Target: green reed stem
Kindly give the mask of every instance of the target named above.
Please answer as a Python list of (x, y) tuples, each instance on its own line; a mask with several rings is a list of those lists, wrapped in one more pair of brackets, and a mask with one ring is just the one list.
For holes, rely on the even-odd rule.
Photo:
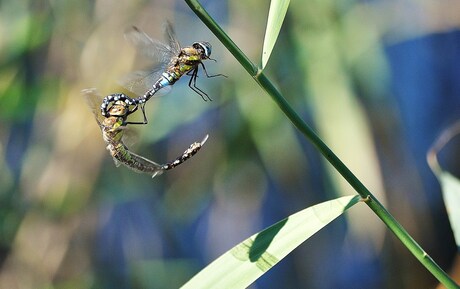
[(378, 200), (327, 146), (308, 124), (303, 121), (273, 84), (257, 66), (251, 62), (248, 58), (214, 20), (204, 9), (197, 0), (184, 0), (194, 12), (241, 64), (251, 76), (272, 98), (290, 120), (324, 156), (356, 191), (365, 201), (365, 202), (396, 236), (419, 261), (434, 276), (447, 288), (460, 288), (450, 277), (421, 247), (386, 209)]

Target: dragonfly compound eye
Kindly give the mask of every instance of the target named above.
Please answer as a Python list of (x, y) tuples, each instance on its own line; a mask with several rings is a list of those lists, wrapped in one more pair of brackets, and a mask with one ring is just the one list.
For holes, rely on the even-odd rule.
[(193, 48), (194, 48), (200, 51), (200, 53), (204, 56), (202, 57), (206, 59), (209, 58), (211, 54), (212, 48), (211, 44), (207, 42), (196, 42), (194, 43), (193, 44)]

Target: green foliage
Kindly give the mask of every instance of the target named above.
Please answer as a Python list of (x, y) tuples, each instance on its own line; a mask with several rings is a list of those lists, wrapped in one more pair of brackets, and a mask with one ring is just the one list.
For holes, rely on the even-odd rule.
[(272, 0), (270, 3), (270, 7), (263, 46), (262, 57), (262, 69), (264, 69), (269, 59), (279, 34), (283, 22), (289, 6), (290, 0)]
[[(199, 269), (195, 258), (182, 259), (183, 244), (194, 246), (194, 240), (209, 237), (192, 227), (202, 221), (205, 210), (225, 207), (225, 221), (216, 222), (214, 229), (242, 220), (236, 230), (250, 236), (260, 224), (256, 214), (261, 212), (270, 187), (278, 187), (284, 204), (276, 206), (277, 220), (282, 218), (286, 207), (299, 209), (326, 197), (304, 187), (315, 181), (325, 187), (329, 196), (336, 194), (336, 185), (323, 171), (296, 129), (306, 136), (352, 185), (371, 208), (439, 279), (451, 289), (455, 286), (391, 216), (305, 122), (305, 115), (316, 121), (312, 126), (329, 125), (334, 135), (354, 140), (363, 128), (352, 126), (349, 132), (335, 125), (332, 117), (321, 120), (315, 119), (316, 108), (308, 103), (319, 87), (309, 85), (320, 83), (330, 97), (353, 83), (347, 78), (354, 74), (369, 86), (364, 89), (383, 95), (380, 90), (386, 88), (385, 60), (378, 45), (379, 31), (371, 26), (362, 26), (361, 18), (368, 10), (350, 2), (318, 1), (311, 3), (272, 1), (269, 20), (264, 19), (263, 7), (268, 7), (268, 1), (229, 2), (228, 12), (224, 11), (230, 38), (196, 1), (188, 1), (216, 36), (240, 62), (230, 61), (221, 45), (195, 16), (178, 7), (185, 4), (172, 1), (44, 1), (21, 0), (0, 2), (0, 249), (1, 255), (0, 288), (117, 288), (121, 279), (133, 288), (166, 288), (182, 284)], [(202, 39), (213, 44), (213, 62), (206, 66), (209, 73), (226, 73), (230, 78), (208, 80), (200, 74), (197, 84), (213, 98), (213, 102), (203, 102), (189, 90), (185, 79), (179, 82), (168, 97), (152, 98), (146, 107), (150, 125), (137, 127), (137, 140), (131, 129), (126, 131), (128, 146), (143, 155), (159, 161), (166, 161), (182, 152), (189, 143), (209, 133), (209, 141), (199, 155), (180, 168), (155, 179), (115, 166), (105, 147), (99, 128), (83, 100), (80, 91), (94, 86), (103, 94), (122, 92), (116, 81), (127, 72), (134, 70), (135, 57), (133, 50), (123, 38), (123, 31), (132, 24), (147, 30), (153, 37), (161, 39), (161, 24), (168, 19), (173, 21), (182, 44)], [(318, 220), (306, 214), (298, 227), (293, 216), (235, 247), (219, 273), (223, 275), (243, 267), (232, 266), (235, 262), (251, 266), (242, 274), (262, 274), (308, 237), (301, 229)], [(344, 110), (343, 103), (324, 98), (324, 108), (332, 113)], [(161, 238), (166, 239), (177, 259), (161, 252)], [(340, 214), (341, 206), (320, 209), (322, 213)], [(282, 236), (295, 239), (285, 246), (275, 242)], [(213, 246), (219, 245), (229, 236), (221, 234)], [(406, 266), (417, 279), (417, 266)], [(147, 213), (134, 206), (140, 203), (151, 210)], [(351, 158), (369, 157), (365, 152), (360, 151)], [(262, 58), (262, 64), (259, 68), (250, 59)], [(346, 19), (335, 9), (349, 10)], [(140, 248), (145, 242), (150, 246), (147, 254)], [(329, 61), (311, 60), (315, 54)], [(360, 206), (346, 213), (347, 218), (358, 210)], [(272, 97), (274, 103), (264, 97), (264, 90)], [(298, 262), (310, 267), (309, 258)], [(456, 187), (455, 181), (447, 175), (442, 175)], [(125, 208), (124, 215), (116, 215), (119, 208)], [(99, 263), (103, 254), (110, 262)], [(137, 214), (142, 217), (134, 221), (129, 218)], [(147, 239), (140, 228), (151, 233)], [(354, 101), (351, 106), (359, 108), (360, 102)], [(245, 68), (254, 82), (242, 72)], [(348, 113), (347, 118), (355, 118), (355, 113)], [(366, 175), (366, 184), (374, 181)], [(132, 120), (142, 120), (138, 113)], [(264, 28), (266, 32), (261, 53)], [(241, 50), (234, 42), (242, 43)]]
[(241, 242), (221, 256), (195, 276), (181, 288), (185, 289), (188, 288), (246, 288), (280, 261), (301, 244), (348, 209), (355, 205), (360, 200), (360, 196), (347, 196), (315, 205), (292, 215)]
[(197, 0), (185, 0), (190, 7), (198, 16), (215, 34), (261, 87), (270, 95), (280, 108), (291, 121), (304, 135), (323, 155), (328, 161), (345, 179), (365, 201), (370, 208), (388, 227), (406, 247), (420, 262), (428, 270), (443, 284), (448, 288), (460, 288), (441, 267), (437, 264), (433, 260), (386, 209), (379, 201), (350, 170), (333, 152), (289, 104), (286, 99), (267, 76), (259, 69), (255, 70), (255, 66), (248, 58), (218, 25), (215, 21), (201, 6)]
[(443, 197), (457, 246), (460, 250), (460, 181), (459, 179), (443, 169), (439, 163), (438, 158), (439, 153), (454, 137), (458, 137), (460, 133), (460, 123), (457, 123), (447, 129), (441, 134), (427, 154), (427, 160), (433, 172), (441, 185)]

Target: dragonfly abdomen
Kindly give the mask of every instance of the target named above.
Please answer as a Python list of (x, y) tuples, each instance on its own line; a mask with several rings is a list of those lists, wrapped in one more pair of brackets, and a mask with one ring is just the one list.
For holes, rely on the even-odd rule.
[(135, 171), (140, 172), (152, 174), (152, 177), (162, 174), (165, 170), (169, 170), (175, 168), (189, 159), (197, 153), (208, 139), (208, 135), (206, 135), (204, 139), (200, 142), (195, 142), (191, 144), (189, 148), (183, 152), (181, 156), (177, 157), (174, 161), (161, 165), (154, 162), (148, 159), (136, 154), (130, 151), (121, 141), (117, 142), (108, 142), (107, 148), (110, 152), (116, 163), (116, 165), (120, 163), (130, 168)]
[(176, 75), (176, 73), (171, 73), (167, 71), (162, 73), (161, 77), (152, 85), (152, 88), (147, 91), (143, 96), (136, 98), (132, 99), (135, 103), (141, 104), (146, 102), (160, 90), (165, 87), (168, 86), (172, 85), (181, 77)]
[(125, 102), (128, 106), (132, 105), (136, 105), (136, 101), (128, 96), (122, 93), (117, 93), (106, 96), (103, 100), (100, 108), (101, 112), (104, 117), (109, 117), (110, 115), (108, 111), (110, 110), (109, 104), (112, 102), (120, 101)]
[(147, 173), (151, 174), (155, 176), (162, 173), (163, 169), (162, 166), (150, 160), (136, 154), (128, 150), (128, 148), (121, 142), (114, 144), (109, 144), (107, 147), (115, 161), (125, 165), (135, 171)]
[(195, 142), (192, 144), (190, 146), (184, 153), (173, 161), (162, 165), (162, 169), (164, 170), (168, 170), (172, 169), (181, 164), (196, 154), (201, 148), (207, 140), (208, 139), (208, 135), (206, 135), (204, 139), (200, 142)]
[(124, 102), (129, 106), (142, 104), (146, 102), (157, 92), (161, 89), (166, 86), (172, 85), (180, 78), (175, 72), (171, 73), (166, 71), (166, 72), (162, 73), (161, 77), (153, 84), (152, 88), (147, 91), (144, 95), (136, 98), (130, 98), (128, 95), (121, 93), (112, 94), (105, 97), (104, 98), (100, 107), (102, 115), (105, 117), (109, 117), (110, 115), (109, 111), (111, 107), (110, 104), (113, 102), (120, 101)]

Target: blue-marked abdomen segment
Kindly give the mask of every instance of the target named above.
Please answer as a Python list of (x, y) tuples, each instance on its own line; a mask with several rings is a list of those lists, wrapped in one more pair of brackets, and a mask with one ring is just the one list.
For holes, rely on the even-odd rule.
[(122, 101), (129, 105), (135, 105), (142, 104), (146, 102), (161, 89), (167, 86), (172, 85), (176, 82), (178, 78), (172, 73), (164, 72), (158, 80), (143, 96), (136, 98), (131, 98), (125, 94), (121, 93), (112, 94), (105, 97), (102, 102), (101, 107), (101, 112), (104, 117), (108, 117), (109, 115), (108, 111), (109, 111), (111, 103), (117, 101)]
[(140, 104), (146, 102), (161, 89), (167, 86), (174, 84), (177, 79), (172, 74), (165, 72), (164, 72), (160, 78), (153, 84), (152, 88), (147, 91), (143, 96), (133, 99), (136, 102)]

